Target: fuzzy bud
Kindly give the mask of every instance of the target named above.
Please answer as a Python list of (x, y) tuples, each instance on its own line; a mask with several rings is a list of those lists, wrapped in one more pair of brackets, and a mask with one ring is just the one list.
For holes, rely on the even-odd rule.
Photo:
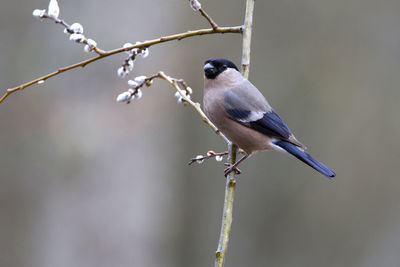
[(215, 158), (216, 161), (219, 162), (223, 160), (223, 156), (219, 155), (218, 154)]
[(94, 47), (93, 48), (97, 46), (96, 40), (95, 42), (93, 39), (87, 39), (87, 43), (90, 47)]
[(85, 38), (86, 37), (82, 34), (75, 33), (71, 34), (69, 38), (70, 40), (75, 42), (77, 43), (81, 43)]
[(57, 0), (50, 0), (48, 8), (48, 12), (49, 16), (54, 18), (58, 18), (60, 11), (59, 6)]
[(143, 49), (141, 52), (141, 56), (144, 58), (148, 57), (149, 53), (149, 49), (147, 48)]
[(134, 80), (136, 82), (139, 84), (140, 84), (144, 83), (147, 77), (145, 76), (137, 76), (139, 77), (135, 77)]
[(33, 16), (39, 18), (43, 18), (44, 14), (45, 16), (46, 10), (35, 9), (32, 14)]
[[(131, 43), (125, 43), (123, 46), (123, 48), (126, 48), (132, 46), (134, 45)], [(129, 55), (133, 54), (132, 53), (132, 50), (127, 50), (129, 51), (124, 51)]]
[(140, 99), (141, 97), (142, 99), (143, 94), (141, 89), (137, 89), (136, 93), (134, 94), (136, 98)]
[(196, 158), (195, 157), (197, 163), (200, 164), (204, 162), (204, 157), (201, 155), (197, 155)]
[(128, 80), (128, 84), (130, 88), (135, 88), (139, 85), (136, 81), (132, 80)]
[(177, 99), (178, 104), (182, 105), (181, 104), (185, 105), (186, 103), (181, 95), (177, 90), (174, 95), (178, 100)]
[(179, 99), (178, 97), (177, 103), (180, 105), (185, 105), (185, 103), (182, 97), (180, 97)]
[(123, 102), (130, 101), (131, 99), (131, 93), (127, 92), (122, 92), (124, 93), (119, 94), (116, 99), (117, 102)]
[(129, 43), (125, 43), (123, 46), (123, 48), (127, 48), (128, 47), (133, 46), (133, 44), (128, 42)]
[(89, 52), (93, 50), (97, 45), (97, 44), (94, 40), (90, 39), (87, 39), (86, 43), (87, 43), (84, 48), (84, 49), (85, 52)]
[(190, 4), (191, 8), (195, 11), (199, 11), (199, 10), (201, 7), (201, 5), (199, 1), (197, 0), (190, 0)]
[(124, 67), (120, 67), (119, 69), (118, 67), (117, 74), (119, 77), (125, 77), (128, 73), (125, 69)]
[(69, 27), (70, 29), (73, 33), (82, 34), (83, 32), (83, 26), (79, 23), (74, 23)]
[(181, 98), (182, 98), (182, 97), (178, 91), (176, 91), (174, 95), (174, 97), (179, 98), (177, 99)]
[(126, 65), (129, 71), (132, 71), (134, 67), (134, 61), (131, 59), (128, 60)]

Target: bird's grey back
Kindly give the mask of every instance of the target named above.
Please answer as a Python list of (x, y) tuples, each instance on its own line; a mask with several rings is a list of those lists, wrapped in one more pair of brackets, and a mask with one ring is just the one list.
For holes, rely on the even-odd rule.
[(224, 96), (226, 105), (226, 108), (230, 109), (233, 108), (243, 110), (247, 110), (257, 112), (271, 112), (271, 107), (268, 102), (258, 89), (251, 83), (247, 79), (243, 79), (241, 83), (231, 89), (224, 92)]

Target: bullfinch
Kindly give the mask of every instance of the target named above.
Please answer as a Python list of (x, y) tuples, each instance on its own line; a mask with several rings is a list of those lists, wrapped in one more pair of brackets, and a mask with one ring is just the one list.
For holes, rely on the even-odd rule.
[(289, 153), (329, 178), (333, 178), (337, 175), (326, 166), (318, 161), (305, 151), (306, 147), (297, 140), (281, 117), (274, 111), (260, 91), (240, 73), (234, 63), (226, 59), (220, 58), (209, 58), (204, 65), (204, 92), (203, 101), (205, 113), (209, 118), (226, 137), (235, 144), (239, 146), (246, 154), (234, 164), (225, 169), (225, 176), (234, 171), (238, 174), (241, 172), (236, 167), (252, 154), (257, 151), (266, 150), (281, 151)]

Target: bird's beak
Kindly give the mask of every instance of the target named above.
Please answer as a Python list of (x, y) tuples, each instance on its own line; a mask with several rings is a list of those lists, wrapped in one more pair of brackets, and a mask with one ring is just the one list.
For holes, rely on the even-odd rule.
[(214, 75), (215, 71), (216, 71), (214, 66), (210, 63), (208, 63), (204, 65), (203, 69), (207, 78), (212, 77)]
[(208, 63), (204, 65), (203, 69), (205, 72), (210, 70), (214, 68), (214, 66), (212, 64)]

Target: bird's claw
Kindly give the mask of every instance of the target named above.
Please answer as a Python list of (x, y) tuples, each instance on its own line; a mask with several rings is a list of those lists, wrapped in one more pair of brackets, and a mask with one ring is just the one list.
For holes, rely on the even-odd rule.
[(241, 170), (236, 167), (236, 166), (229, 163), (226, 163), (224, 165), (229, 167), (225, 169), (224, 172), (225, 177), (227, 177), (229, 173), (231, 173), (233, 170), (237, 176), (238, 175), (241, 174)]

